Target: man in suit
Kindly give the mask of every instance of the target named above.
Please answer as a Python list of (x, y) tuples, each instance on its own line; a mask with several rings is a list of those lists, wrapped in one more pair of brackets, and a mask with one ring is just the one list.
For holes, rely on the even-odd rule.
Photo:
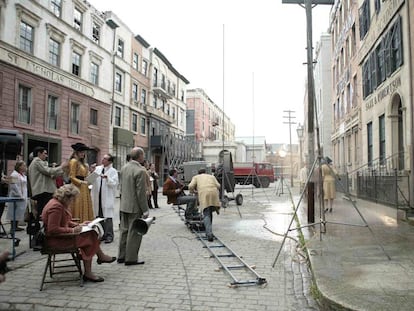
[(139, 235), (133, 228), (134, 220), (141, 218), (147, 218), (149, 215), (148, 203), (146, 193), (146, 183), (147, 173), (145, 169), (141, 164), (144, 160), (144, 150), (139, 147), (134, 147), (131, 151), (131, 160), (124, 165), (121, 170), (121, 177), (120, 182), (121, 188), (120, 217), (120, 237), (118, 257), (118, 263), (125, 263), (125, 265), (135, 265), (144, 264), (144, 261), (138, 261), (138, 255), (143, 235)]
[(215, 211), (219, 214), (219, 209), (221, 205), (219, 195), (220, 184), (217, 180), (213, 175), (207, 174), (205, 169), (200, 169), (199, 174), (194, 176), (191, 181), (188, 187), (191, 192), (196, 192), (198, 196), (199, 204), (199, 208), (203, 215), (203, 221), (206, 233), (206, 237), (210, 242), (214, 240), (212, 229), (213, 212)]
[(184, 186), (178, 179), (178, 171), (174, 168), (170, 169), (168, 178), (166, 180), (163, 185), (163, 195), (167, 195), (167, 204), (172, 204), (176, 205), (185, 204), (187, 205), (185, 212), (186, 219), (190, 219), (198, 214), (196, 206), (197, 197), (193, 196), (185, 195), (184, 190)]

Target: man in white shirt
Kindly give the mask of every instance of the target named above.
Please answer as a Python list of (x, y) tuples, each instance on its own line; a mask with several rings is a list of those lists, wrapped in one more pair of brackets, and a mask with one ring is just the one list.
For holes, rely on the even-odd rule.
[(115, 197), (118, 184), (118, 173), (116, 169), (112, 167), (113, 161), (113, 156), (109, 154), (105, 154), (102, 159), (102, 165), (97, 166), (94, 171), (95, 173), (99, 175), (92, 184), (91, 195), (95, 217), (102, 217), (106, 219), (103, 223), (104, 233), (102, 240), (106, 243), (112, 243), (114, 237), (113, 224)]

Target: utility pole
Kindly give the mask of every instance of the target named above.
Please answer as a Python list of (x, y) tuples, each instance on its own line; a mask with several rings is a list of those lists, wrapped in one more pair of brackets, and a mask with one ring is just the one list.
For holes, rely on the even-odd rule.
[(282, 122), (285, 124), (289, 124), (289, 143), (290, 161), (290, 167), (291, 167), (290, 171), (290, 175), (291, 187), (293, 187), (293, 170), (292, 145), (292, 141), (291, 128), (292, 124), (296, 124), (296, 122), (294, 122), (290, 121), (295, 118), (297, 118), (291, 115), (296, 112), (295, 111), (287, 110), (282, 112), (287, 113), (287, 116), (283, 116), (283, 118), (289, 119), (288, 120), (287, 122)]
[[(308, 91), (307, 127), (308, 152), (309, 160), (307, 164), (309, 172), (315, 160), (314, 125), (314, 107), (315, 103), (314, 92), (313, 63), (313, 53), (312, 30), (312, 5), (322, 4), (329, 5), (333, 5), (335, 0), (282, 0), (282, 3), (287, 4), (298, 4), (302, 6), (305, 5), (307, 30), (307, 93)], [(314, 204), (314, 182), (309, 181), (307, 186), (308, 192), (308, 200), (307, 204), (308, 210), (308, 223), (315, 223), (315, 218), (314, 213), (315, 209)]]

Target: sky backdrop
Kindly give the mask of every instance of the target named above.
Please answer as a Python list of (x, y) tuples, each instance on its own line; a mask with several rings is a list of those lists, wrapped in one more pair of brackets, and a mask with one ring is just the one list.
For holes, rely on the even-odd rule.
[[(292, 111), (292, 143), (297, 142), (296, 128), (299, 123), (303, 124), (304, 117), (303, 106), (306, 82), (306, 13), (304, 8), (296, 4), (282, 4), (282, 0), (152, 0), (146, 1), (114, 0), (88, 0), (98, 11), (113, 11), (135, 34), (139, 34), (152, 46), (158, 48), (180, 74), (190, 81), (188, 88), (202, 88), (216, 105), (223, 109), (236, 126), (236, 136), (265, 136), (267, 143), (289, 143), (289, 126), (286, 111)], [(314, 48), (322, 33), (328, 30), (331, 5), (319, 5), (313, 8), (313, 38)]]

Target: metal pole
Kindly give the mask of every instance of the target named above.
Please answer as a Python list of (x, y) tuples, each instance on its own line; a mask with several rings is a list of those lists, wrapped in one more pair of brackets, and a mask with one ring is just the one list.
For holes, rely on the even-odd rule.
[[(307, 124), (308, 134), (308, 148), (309, 160), (307, 164), (308, 166), (308, 171), (310, 171), (310, 166), (314, 161), (315, 154), (314, 149), (314, 98), (313, 63), (312, 31), (312, 0), (305, 0), (306, 17), (307, 25), (307, 74), (308, 82), (307, 80), (308, 104), (308, 120)], [(308, 223), (315, 223), (314, 210), (314, 182), (310, 181), (308, 188), (308, 194), (307, 198), (308, 202)]]

